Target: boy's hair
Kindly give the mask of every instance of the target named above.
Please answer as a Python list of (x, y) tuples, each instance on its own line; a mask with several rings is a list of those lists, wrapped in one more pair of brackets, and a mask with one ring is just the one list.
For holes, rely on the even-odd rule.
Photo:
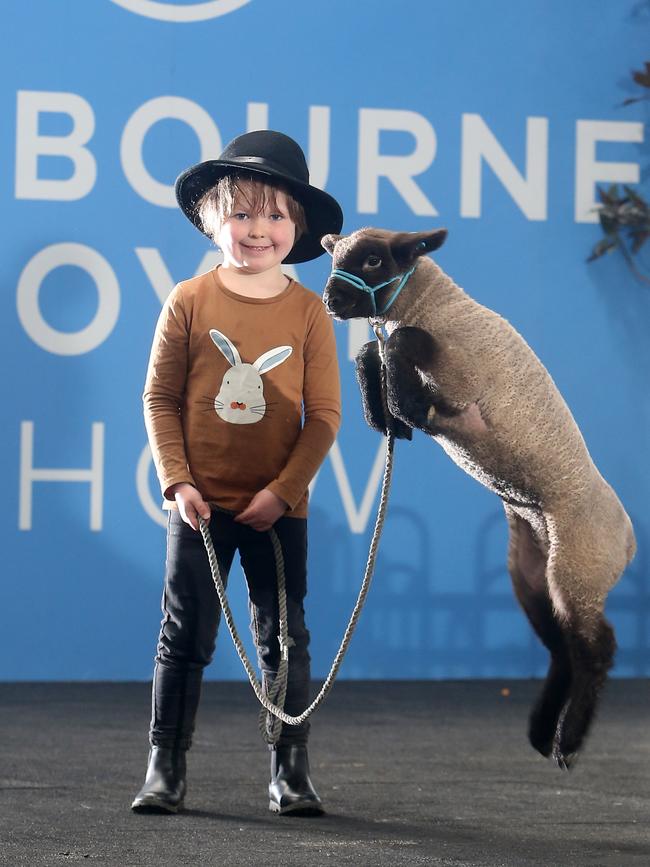
[(214, 240), (225, 220), (233, 213), (237, 197), (242, 196), (252, 213), (258, 214), (268, 206), (272, 208), (277, 207), (275, 195), (278, 190), (284, 193), (286, 197), (288, 214), (295, 226), (295, 242), (307, 231), (307, 223), (304, 208), (291, 194), (287, 188), (273, 179), (273, 183), (264, 182), (257, 176), (237, 173), (226, 175), (219, 179), (215, 185), (207, 190), (197, 202), (196, 210), (206, 233)]

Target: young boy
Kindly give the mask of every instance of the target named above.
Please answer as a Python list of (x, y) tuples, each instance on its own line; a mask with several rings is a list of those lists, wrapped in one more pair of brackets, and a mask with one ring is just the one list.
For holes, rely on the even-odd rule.
[[(310, 675), (309, 634), (304, 621), (307, 544), (307, 488), (334, 440), (340, 421), (340, 390), (333, 328), (319, 297), (283, 274), (280, 264), (307, 261), (321, 255), (320, 237), (339, 232), (344, 218), (336, 200), (310, 184), (304, 153), (295, 141), (276, 131), (256, 131), (235, 138), (217, 159), (191, 167), (176, 182), (177, 201), (188, 218), (223, 250), (222, 266), (177, 285), (163, 307), (153, 342), (144, 395), (145, 420), (156, 469), (169, 513), (163, 615), (154, 671), (149, 761), (145, 783), (132, 804), (133, 811), (178, 812), (185, 798), (185, 754), (191, 744), (203, 670), (212, 658), (221, 611), (198, 525), (199, 515), (208, 521), (222, 576), (228, 574), (235, 552), (239, 552), (248, 587), (252, 628), (266, 685), (272, 683), (279, 664), (277, 579), (273, 547), (266, 531), (273, 526), (281, 543), (285, 566), (290, 646), (286, 712), (297, 716), (307, 707)], [(271, 756), (270, 809), (278, 813), (321, 814), (322, 805), (309, 777), (307, 724), (284, 727)]]

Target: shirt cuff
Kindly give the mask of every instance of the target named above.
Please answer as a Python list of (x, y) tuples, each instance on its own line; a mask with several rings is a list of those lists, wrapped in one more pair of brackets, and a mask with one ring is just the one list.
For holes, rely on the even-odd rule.
[(280, 482), (276, 480), (266, 485), (266, 489), (270, 491), (281, 499), (287, 504), (289, 511), (293, 510), (299, 501), (302, 499), (303, 493), (296, 497), (297, 496), (292, 495), (288, 488)]

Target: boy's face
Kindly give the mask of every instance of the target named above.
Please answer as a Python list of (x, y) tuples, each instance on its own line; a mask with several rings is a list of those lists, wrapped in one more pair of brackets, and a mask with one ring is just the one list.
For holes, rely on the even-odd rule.
[(293, 247), (295, 239), (295, 225), (289, 215), (286, 196), (281, 190), (269, 190), (269, 195), (265, 196), (261, 209), (253, 209), (250, 202), (254, 200), (250, 184), (242, 183), (236, 197), (232, 213), (225, 219), (214, 239), (223, 252), (224, 265), (249, 273), (261, 273), (278, 267)]

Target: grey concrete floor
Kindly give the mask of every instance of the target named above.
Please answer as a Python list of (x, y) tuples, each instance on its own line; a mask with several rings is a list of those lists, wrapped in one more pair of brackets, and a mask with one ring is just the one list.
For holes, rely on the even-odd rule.
[(575, 769), (565, 774), (531, 750), (525, 738), (527, 711), (540, 684), (531, 681), (431, 682), (340, 682), (314, 718), (311, 743), (312, 775), (329, 812), (322, 818), (277, 817), (267, 811), (268, 756), (257, 732), (256, 703), (247, 683), (209, 683), (205, 686), (194, 748), (190, 754), (187, 811), (176, 816), (133, 815), (128, 807), (143, 778), (150, 691), (147, 684), (0, 684), (0, 865), (35, 867), (79, 863), (141, 867), (283, 865), (368, 865), (372, 867), (407, 865), (590, 867), (650, 866), (650, 681), (610, 681), (594, 731)]

